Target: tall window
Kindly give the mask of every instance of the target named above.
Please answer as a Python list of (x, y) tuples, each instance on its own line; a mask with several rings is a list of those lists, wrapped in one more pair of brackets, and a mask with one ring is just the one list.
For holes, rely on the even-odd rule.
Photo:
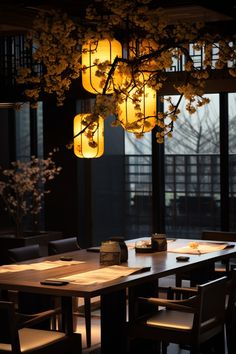
[[(24, 103), (19, 111), (17, 111), (11, 108), (9, 109), (0, 110), (0, 117), (2, 121), (0, 135), (0, 139), (3, 149), (2, 153), (0, 155), (0, 165), (4, 165), (4, 168), (8, 168), (11, 162), (15, 160), (20, 160), (25, 161), (29, 160), (31, 155), (38, 155), (39, 157), (43, 157), (43, 122), (42, 103), (39, 101), (37, 110), (31, 110), (28, 103)], [(11, 221), (8, 217), (7, 219), (0, 209), (0, 224), (6, 227), (10, 227)], [(32, 222), (31, 218), (25, 219), (25, 228), (32, 229)], [(43, 210), (42, 211), (39, 222), (40, 226), (43, 230), (44, 224)], [(4, 208), (4, 206), (0, 206), (0, 208)]]
[(150, 234), (152, 225), (152, 182), (151, 147), (151, 133), (146, 133), (144, 137), (138, 140), (134, 135), (135, 134), (125, 132), (125, 202), (125, 234), (130, 238), (141, 236), (147, 236)]
[(16, 141), (16, 158), (18, 159), (25, 160), (29, 159), (31, 155), (37, 155), (43, 158), (43, 121), (42, 102), (39, 102), (37, 110), (30, 110), (29, 104), (25, 103), (20, 110), (15, 112), (15, 119)]
[[(36, 155), (39, 157), (43, 158), (43, 121), (42, 102), (38, 102), (38, 108), (33, 110), (30, 107), (28, 103), (25, 103), (20, 110), (15, 112), (15, 124), (16, 146), (16, 159), (19, 160), (25, 161), (29, 160), (32, 155)], [(44, 230), (44, 209), (42, 209), (38, 220), (40, 229)], [(33, 226), (31, 217), (25, 217), (24, 224), (25, 222), (25, 228), (30, 230)]]
[(17, 112), (15, 113), (16, 135), (16, 159), (24, 160), (28, 160), (29, 159), (31, 154), (30, 147), (30, 139), (31, 141), (30, 132), (30, 114), (29, 106), (28, 104), (24, 104), (22, 108)]
[[(220, 149), (219, 138), (219, 94), (206, 95), (211, 99), (209, 104), (201, 108), (194, 114), (190, 116), (184, 108), (185, 102), (183, 101), (181, 109), (182, 114), (176, 122), (172, 139), (166, 139), (165, 146), (165, 193), (166, 215), (166, 230), (169, 235), (176, 235), (188, 237), (199, 237), (202, 229), (207, 228), (211, 228), (216, 229), (220, 228), (220, 158), (219, 153)], [(178, 99), (177, 96), (172, 99)]]
[[(222, 229), (221, 210), (222, 201), (221, 197), (223, 180), (220, 174), (220, 166), (223, 161), (220, 152), (220, 94), (206, 94), (211, 103), (200, 108), (195, 114), (189, 115), (184, 107), (186, 102), (182, 101), (181, 115), (176, 122), (172, 139), (165, 139), (164, 152), (165, 186), (159, 186), (165, 190), (165, 224), (167, 236), (199, 238), (203, 229), (213, 229), (218, 230)], [(151, 135), (147, 134), (143, 139), (137, 140), (131, 133), (125, 133), (125, 190), (126, 202), (125, 213), (126, 235), (133, 237), (150, 235), (152, 227), (152, 184), (156, 182), (152, 180)], [(236, 229), (235, 215), (236, 211), (236, 142), (235, 138), (236, 130), (236, 93), (229, 95), (229, 117), (225, 116), (221, 120), (229, 119), (229, 185), (230, 219), (230, 232)], [(173, 96), (172, 100), (177, 100), (178, 96)]]

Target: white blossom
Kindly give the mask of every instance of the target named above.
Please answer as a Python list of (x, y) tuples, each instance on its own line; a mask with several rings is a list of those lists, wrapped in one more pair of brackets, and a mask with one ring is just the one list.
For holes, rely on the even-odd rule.
[(25, 215), (38, 215), (42, 207), (43, 199), (45, 194), (51, 192), (47, 187), (47, 182), (52, 180), (61, 172), (61, 167), (56, 166), (56, 165), (52, 158), (53, 156), (51, 152), (46, 159), (43, 159), (32, 156), (29, 161), (23, 162), (18, 160), (11, 163), (11, 168), (3, 170), (0, 167), (2, 174), (0, 184), (0, 195), (4, 202), (7, 210), (13, 218), (16, 224), (18, 231)]

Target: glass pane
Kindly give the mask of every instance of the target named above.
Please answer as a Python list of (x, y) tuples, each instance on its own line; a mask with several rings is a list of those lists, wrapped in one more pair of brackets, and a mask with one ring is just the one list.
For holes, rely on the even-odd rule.
[[(43, 158), (43, 121), (42, 102), (38, 102), (38, 107), (36, 112), (37, 122), (37, 136), (30, 136), (30, 128), (31, 112), (30, 107), (28, 103), (24, 103), (19, 111), (15, 111), (16, 137), (16, 159), (23, 161), (30, 160), (31, 152), (31, 139), (35, 139), (37, 144), (38, 153), (38, 157)], [(39, 229), (44, 230), (44, 205), (42, 205), (42, 208), (38, 217), (37, 218), (37, 225)], [(31, 215), (27, 215), (24, 220), (25, 228), (26, 229), (30, 230), (34, 227), (33, 223), (33, 219)]]
[[(165, 139), (165, 151), (169, 154), (174, 154), (179, 153), (176, 155), (185, 154), (183, 155), (189, 154), (193, 155), (207, 153), (205, 154), (219, 153), (219, 101), (218, 94), (210, 94), (206, 95), (210, 100), (209, 104), (199, 108), (197, 112), (191, 115), (184, 109), (185, 105), (184, 99), (181, 103), (180, 109), (182, 113), (175, 123), (173, 134), (173, 139)], [(179, 96), (172, 96), (173, 102), (177, 102)], [(166, 104), (164, 104), (164, 110), (166, 110)]]
[[(166, 214), (166, 231), (169, 236), (196, 238), (200, 237), (201, 230), (205, 228), (213, 228), (215, 229), (220, 227), (220, 214), (219, 201), (220, 197), (219, 172), (219, 154), (220, 150), (219, 141), (219, 98), (218, 94), (209, 94), (210, 102), (208, 105), (202, 107), (194, 114), (190, 116), (188, 112), (184, 109), (185, 104), (184, 100), (180, 106), (181, 116), (177, 119), (173, 133), (173, 139), (165, 139), (165, 163), (169, 160), (170, 156), (174, 156), (172, 163), (172, 170), (166, 168), (165, 192)], [(178, 97), (172, 96), (173, 101), (177, 101)], [(170, 195), (169, 190), (174, 192)], [(163, 109), (166, 110), (165, 104)]]
[(128, 238), (134, 238), (142, 236), (146, 236), (151, 233), (152, 217), (152, 182), (151, 153), (150, 149), (151, 143), (151, 134), (145, 135), (144, 139), (138, 140), (134, 137), (130, 138), (131, 134), (126, 134), (125, 145), (125, 196), (126, 194), (125, 203), (125, 233)]
[(30, 158), (30, 113), (29, 104), (24, 104), (20, 110), (15, 112), (16, 122), (16, 159), (25, 160), (26, 160)]
[(141, 139), (137, 139), (133, 133), (130, 133), (125, 131), (125, 154), (128, 155), (141, 155), (139, 154), (150, 155), (151, 153), (151, 133), (145, 133), (143, 137)]

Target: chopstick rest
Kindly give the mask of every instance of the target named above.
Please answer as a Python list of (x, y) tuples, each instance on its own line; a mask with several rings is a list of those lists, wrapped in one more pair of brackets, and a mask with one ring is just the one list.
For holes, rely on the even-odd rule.
[(177, 255), (176, 260), (182, 262), (188, 261), (190, 257), (186, 256), (178, 256)]
[(47, 279), (45, 280), (40, 282), (40, 284), (44, 285), (48, 285), (59, 286), (66, 285), (70, 282), (66, 281), (57, 280), (55, 279), (56, 280), (52, 279)]

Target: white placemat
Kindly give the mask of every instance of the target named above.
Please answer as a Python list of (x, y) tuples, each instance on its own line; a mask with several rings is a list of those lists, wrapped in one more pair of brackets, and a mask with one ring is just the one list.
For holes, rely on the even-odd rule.
[(0, 273), (11, 272), (16, 272), (28, 270), (45, 270), (58, 267), (65, 266), (80, 264), (85, 262), (77, 261), (64, 261), (58, 260), (56, 261), (45, 261), (36, 263), (24, 264), (14, 264), (4, 265), (0, 267)]
[(126, 276), (142, 271), (142, 268), (133, 268), (125, 266), (115, 265), (111, 266), (110, 266), (82, 273), (75, 274), (65, 277), (57, 279), (59, 280), (63, 280), (68, 281), (68, 282), (73, 284), (88, 285), (93, 285), (110, 281), (114, 280), (118, 278)]
[(188, 246), (176, 247), (176, 244), (172, 243), (168, 244), (168, 252), (179, 253), (189, 254), (193, 254), (197, 255), (198, 254), (203, 254), (218, 251), (225, 249), (228, 245), (228, 243), (222, 243), (202, 242), (197, 242), (193, 241), (195, 242), (189, 242)]

